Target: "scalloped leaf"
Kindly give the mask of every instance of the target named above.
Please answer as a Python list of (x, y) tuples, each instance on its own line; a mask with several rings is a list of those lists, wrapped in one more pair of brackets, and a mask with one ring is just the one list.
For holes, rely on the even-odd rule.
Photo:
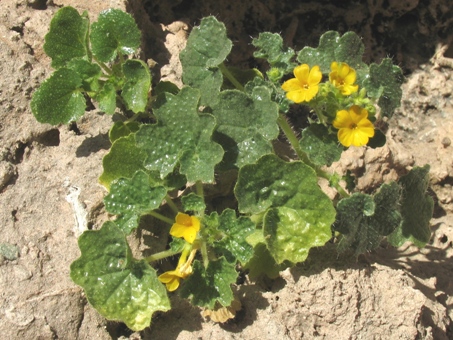
[(216, 102), (223, 80), (222, 74), (218, 66), (224, 61), (231, 50), (232, 46), (232, 42), (227, 38), (225, 26), (214, 17), (210, 16), (202, 19), (200, 25), (192, 30), (187, 41), (186, 48), (180, 54), (180, 58), (183, 70), (182, 76), (184, 84), (200, 89), (201, 94), (200, 105), (209, 106)]
[(75, 8), (69, 6), (65, 6), (57, 11), (51, 21), (49, 31), (45, 37), (45, 42), (43, 48), (46, 54), (53, 59), (51, 65), (56, 69), (65, 66), (67, 62), (74, 58), (87, 58), (87, 39), (89, 24), (89, 20), (87, 14), (85, 13), (81, 16)]
[(146, 157), (146, 153), (137, 147), (135, 141), (135, 134), (129, 134), (128, 136), (117, 139), (112, 145), (108, 154), (103, 157), (103, 168), (104, 170), (99, 179), (100, 183), (108, 189), (113, 181), (122, 177), (125, 178), (131, 178), (138, 170), (146, 170), (143, 164)]
[(393, 182), (389, 184), (383, 184), (378, 192), (373, 196), (361, 193), (356, 193), (349, 197), (341, 200), (337, 206), (337, 218), (333, 229), (343, 234), (338, 246), (340, 251), (344, 251), (348, 249), (352, 249), (356, 255), (372, 250), (378, 246), (383, 238), (393, 232), (401, 223), (402, 218), (399, 209), (399, 203), (401, 192), (400, 186), (397, 183)]
[(343, 147), (338, 142), (337, 136), (330, 133), (327, 127), (322, 124), (312, 124), (302, 131), (302, 137), (300, 141), (300, 145), (302, 149), (309, 157), (311, 161), (317, 165), (322, 166), (324, 165), (329, 166), (334, 162), (339, 160), (343, 151)]
[(140, 127), (140, 123), (139, 123), (135, 121), (127, 122), (118, 121), (114, 123), (114, 125), (110, 128), (109, 133), (109, 139), (111, 143), (115, 142), (119, 138), (128, 136), (129, 134), (134, 133), (138, 131)]
[(241, 264), (247, 263), (253, 257), (253, 247), (245, 239), (255, 231), (255, 225), (248, 217), (236, 217), (236, 212), (231, 209), (225, 209), (220, 216), (218, 229), (222, 232), (223, 236), (222, 239), (215, 243), (215, 247), (216, 251), (225, 256), (229, 261), (235, 263), (238, 259)]
[(214, 181), (214, 166), (220, 162), (223, 156), (223, 150), (221, 146), (211, 140), (212, 133), (216, 123), (214, 117), (210, 115), (199, 115), (197, 109), (200, 96), (199, 90), (185, 86), (177, 95), (166, 93), (160, 94), (154, 105), (154, 112), (158, 120), (157, 124), (151, 125), (143, 125), (136, 134), (137, 146), (146, 153), (145, 167), (151, 171), (158, 171), (163, 178), (174, 170), (178, 162), (180, 162), (180, 173), (186, 175), (188, 181), (193, 182), (198, 180), (209, 183)]
[(238, 201), (239, 211), (246, 214), (258, 214), (265, 211), (270, 208), (286, 207), (298, 210), (307, 210), (307, 213), (314, 215), (311, 218), (318, 221), (322, 224), (326, 224), (330, 225), (335, 219), (335, 211), (329, 198), (322, 192), (317, 183), (317, 176), (312, 168), (299, 161), (291, 162), (286, 162), (274, 155), (264, 155), (257, 163), (244, 166), (239, 171), (238, 180), (234, 192)]
[(34, 94), (31, 103), (31, 109), (36, 119), (41, 123), (48, 123), (54, 125), (63, 124), (67, 124), (78, 119), (85, 113), (86, 103), (83, 93), (81, 92), (82, 80), (78, 73), (72, 70), (65, 68), (60, 68), (52, 74), (49, 78), (45, 80)]
[(363, 81), (363, 86), (366, 88), (368, 96), (378, 99), (378, 104), (381, 109), (381, 115), (390, 118), (393, 114), (395, 109), (400, 106), (402, 95), (402, 90), (401, 86), (403, 82), (403, 75), (401, 69), (397, 66), (393, 64), (391, 58), (384, 58), (380, 65), (374, 64), (370, 64), (369, 77)]
[(82, 80), (82, 88), (87, 92), (99, 91), (99, 84), (98, 80), (102, 73), (100, 66), (96, 64), (91, 63), (86, 60), (77, 58), (70, 60), (67, 64), (67, 68), (74, 70), (78, 73)]
[[(259, 34), (258, 38), (253, 39), (252, 43), (258, 50), (253, 53), (254, 57), (266, 59), (270, 65), (274, 70), (267, 73), (270, 79), (275, 82), (281, 79), (286, 74), (292, 71), (297, 64), (290, 60), (295, 56), (295, 51), (288, 47), (284, 47), (282, 37), (276, 33), (264, 32)], [(275, 69), (278, 71), (276, 74)]]
[(401, 177), (398, 183), (402, 186), (401, 210), (401, 214), (403, 218), (402, 224), (388, 237), (389, 242), (396, 247), (403, 245), (406, 241), (410, 241), (420, 248), (424, 247), (431, 237), (430, 220), (433, 214), (434, 204), (432, 197), (427, 194), (427, 190), (429, 183), (429, 164), (422, 167), (415, 167), (406, 175)]
[(286, 207), (281, 207), (268, 210), (264, 218), (263, 233), (268, 249), (274, 258), (277, 264), (281, 264), (285, 261), (289, 261), (293, 263), (303, 262), (308, 256), (310, 248), (320, 246), (322, 246), (331, 239), (332, 235), (331, 230), (331, 224), (334, 219), (332, 215), (325, 218), (320, 218), (319, 213), (314, 213), (306, 208), (297, 210)]
[(288, 267), (288, 263), (277, 264), (274, 258), (269, 251), (265, 243), (259, 243), (254, 246), (254, 256), (250, 260), (244, 267), (244, 269), (249, 270), (248, 275), (250, 279), (255, 280), (264, 275), (272, 279), (279, 277), (279, 273), (283, 270)]
[(95, 94), (94, 98), (98, 101), (100, 110), (108, 114), (113, 115), (116, 109), (116, 97), (117, 99), (116, 89), (112, 79), (105, 83), (99, 91)]
[(261, 156), (272, 152), (272, 145), (271, 141), (277, 138), (279, 131), (277, 122), (278, 116), (278, 105), (271, 100), (270, 91), (262, 86), (254, 88), (250, 94), (236, 90), (226, 90), (221, 92), (219, 96), (219, 102), (212, 109), (212, 114), (216, 117), (217, 127), (213, 138), (222, 146), (225, 151), (225, 156), (221, 165), (223, 170), (229, 169), (233, 166), (239, 168), (246, 164), (255, 163)]
[(148, 101), (148, 92), (150, 91), (151, 81), (151, 75), (148, 66), (143, 61), (135, 59), (127, 60), (123, 65), (123, 71), (125, 79), (125, 82), (122, 88), (121, 96), (124, 100), (128, 109), (136, 113), (145, 111)]
[(141, 35), (139, 30), (132, 16), (125, 12), (118, 9), (108, 9), (103, 11), (99, 14), (98, 21), (92, 24), (90, 38), (93, 55), (101, 62), (108, 62), (113, 60), (117, 55), (119, 53), (126, 55), (135, 53), (140, 45)]
[(144, 171), (137, 171), (131, 179), (125, 178), (121, 178), (112, 184), (110, 192), (104, 199), (105, 208), (110, 213), (119, 215), (116, 223), (126, 235), (130, 234), (134, 229), (138, 227), (139, 220), (141, 216), (159, 207), (166, 196), (167, 190), (162, 186), (154, 186), (150, 185), (150, 178)]
[(166, 311), (170, 309), (170, 303), (164, 285), (158, 280), (155, 270), (144, 260), (139, 261), (133, 258), (124, 234), (113, 222), (106, 222), (99, 231), (87, 231), (82, 234), (78, 241), (82, 256), (71, 264), (71, 279), (83, 288), (90, 304), (102, 315), (108, 319), (122, 321), (132, 330), (137, 331), (144, 329), (150, 325), (152, 314), (157, 311)]
[(311, 67), (319, 65), (322, 73), (327, 75), (330, 71), (330, 66), (333, 61), (341, 62), (345, 62), (357, 71), (357, 83), (360, 84), (368, 71), (368, 66), (362, 62), (362, 59), (365, 48), (359, 36), (358, 36), (353, 32), (348, 32), (341, 36), (337, 31), (328, 31), (320, 37), (318, 48), (305, 47), (298, 53), (297, 60), (302, 64), (306, 63)]
[(235, 283), (238, 275), (235, 269), (235, 264), (231, 264), (223, 257), (222, 257), (215, 261), (210, 261), (206, 270), (201, 263), (196, 260), (193, 264), (193, 274), (186, 280), (181, 288), (180, 293), (181, 297), (190, 299), (193, 305), (214, 309), (216, 302), (219, 302), (223, 307), (228, 307), (234, 299), (233, 292), (231, 288), (231, 284)]
[(187, 195), (185, 195), (181, 197), (181, 202), (183, 207), (183, 211), (191, 211), (202, 212), (206, 209), (206, 205), (203, 197), (198, 195), (194, 193), (190, 193)]

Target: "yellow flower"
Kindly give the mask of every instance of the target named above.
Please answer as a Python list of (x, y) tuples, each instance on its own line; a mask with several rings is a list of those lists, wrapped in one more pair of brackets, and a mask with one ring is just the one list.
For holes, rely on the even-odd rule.
[(354, 85), (356, 78), (356, 71), (347, 64), (343, 63), (332, 62), (331, 67), (332, 72), (329, 75), (329, 79), (332, 84), (340, 90), (343, 95), (350, 95), (353, 93), (358, 91), (358, 85)]
[(282, 85), (282, 89), (287, 92), (286, 97), (296, 103), (300, 103), (305, 101), (308, 102), (315, 97), (318, 92), (319, 87), (318, 85), (322, 78), (322, 74), (318, 66), (314, 66), (311, 70), (307, 64), (303, 64), (296, 67), (293, 72), (295, 77), (286, 81)]
[(367, 144), (370, 138), (374, 136), (374, 127), (372, 123), (368, 118), (368, 111), (354, 104), (349, 110), (342, 110), (337, 112), (336, 117), (332, 124), (335, 128), (339, 129), (337, 136), (341, 144), (347, 147), (352, 145), (357, 146), (362, 146)]
[(170, 235), (180, 238), (184, 238), (188, 243), (192, 244), (196, 237), (197, 233), (200, 229), (200, 222), (198, 218), (194, 216), (190, 216), (186, 214), (182, 213), (178, 213), (176, 217), (176, 223), (173, 224), (170, 230)]
[[(197, 251), (196, 247), (195, 249), (186, 248), (183, 251), (178, 262), (177, 268), (172, 271), (168, 271), (162, 274), (158, 278), (158, 280), (165, 284), (168, 291), (171, 292), (175, 291), (180, 285), (180, 280), (186, 278), (191, 275), (193, 270), (191, 265), (195, 257)], [(189, 254), (190, 250), (190, 255), (188, 260), (187, 258)]]
[(158, 277), (159, 281), (160, 281), (165, 284), (168, 291), (172, 292), (176, 290), (179, 286), (181, 277), (182, 278), (184, 278), (183, 275), (178, 268), (172, 271), (168, 271), (162, 274)]

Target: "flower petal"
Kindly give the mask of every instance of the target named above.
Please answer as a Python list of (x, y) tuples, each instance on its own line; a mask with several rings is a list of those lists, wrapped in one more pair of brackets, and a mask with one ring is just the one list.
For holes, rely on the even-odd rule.
[(291, 78), (283, 83), (281, 87), (283, 90), (287, 92), (300, 90), (302, 87), (299, 81), (295, 78)]
[(288, 92), (287, 91), (286, 98), (296, 103), (300, 103), (304, 101), (305, 101), (306, 96), (305, 94), (306, 90), (302, 89), (297, 90)]
[(298, 81), (302, 84), (301, 85), (308, 83), (309, 73), (309, 68), (308, 64), (303, 64), (296, 67), (295, 67), (293, 72)]
[(368, 111), (367, 110), (356, 105), (353, 105), (349, 110), (350, 116), (353, 123), (357, 125), (363, 120), (367, 120), (368, 115)]
[(337, 134), (339, 140), (341, 144), (347, 147), (351, 146), (354, 140), (354, 136), (353, 131), (352, 129), (344, 128), (343, 128), (339, 130)]
[(337, 112), (336, 117), (332, 123), (335, 128), (339, 129), (346, 128), (350, 128), (350, 127), (353, 122), (351, 118), (350, 113), (346, 110), (341, 110)]
[[(322, 73), (320, 70), (319, 66), (316, 65), (310, 70), (308, 78), (308, 84), (311, 86), (318, 85), (322, 78)], [(317, 89), (316, 91), (315, 95), (317, 93)], [(312, 99), (314, 97), (313, 95)]]
[(349, 72), (344, 78), (345, 83), (351, 85), (355, 83), (356, 79), (356, 71), (354, 69), (350, 68), (349, 67)]
[(175, 219), (176, 223), (179, 224), (189, 226), (193, 225), (192, 224), (191, 216), (187, 214), (182, 213), (178, 213)]

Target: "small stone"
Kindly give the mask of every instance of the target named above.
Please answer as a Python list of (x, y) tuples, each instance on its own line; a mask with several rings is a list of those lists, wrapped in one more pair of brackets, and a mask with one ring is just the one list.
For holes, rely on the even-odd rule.
[(444, 137), (441, 142), (442, 144), (445, 148), (451, 145), (451, 139), (448, 137)]
[(2, 243), (1, 245), (0, 243), (0, 254), (5, 258), (10, 261), (16, 260), (19, 256), (19, 248), (15, 245), (10, 244), (6, 243)]

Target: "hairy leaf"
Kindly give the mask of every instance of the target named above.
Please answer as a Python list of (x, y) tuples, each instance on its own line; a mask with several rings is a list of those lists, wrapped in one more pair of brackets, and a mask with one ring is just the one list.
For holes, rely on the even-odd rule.
[(138, 170), (146, 170), (143, 163), (146, 157), (146, 153), (137, 147), (135, 141), (135, 136), (133, 133), (115, 140), (108, 154), (103, 157), (103, 166), (104, 170), (99, 179), (100, 183), (109, 189), (112, 182), (113, 181), (122, 177), (125, 178), (131, 178)]
[(37, 120), (42, 123), (48, 123), (54, 125), (61, 124), (67, 124), (78, 119), (84, 114), (86, 105), (85, 98), (81, 91), (82, 80), (77, 72), (66, 68), (60, 68), (52, 74), (49, 78), (45, 80), (34, 94), (31, 103), (31, 108), (34, 115)]
[(329, 31), (320, 36), (319, 46), (317, 48), (305, 47), (298, 53), (297, 60), (302, 64), (306, 63), (311, 67), (319, 65), (322, 73), (327, 74), (330, 72), (330, 66), (333, 61), (341, 62), (345, 62), (357, 71), (357, 83), (360, 84), (367, 72), (368, 68), (366, 64), (362, 62), (362, 58), (364, 50), (364, 46), (360, 38), (353, 32), (346, 32), (341, 38), (339, 32)]
[(340, 251), (344, 251), (348, 249), (352, 249), (356, 255), (372, 250), (378, 246), (383, 238), (393, 232), (401, 224), (401, 215), (399, 209), (399, 204), (401, 190), (398, 184), (393, 182), (390, 184), (383, 184), (378, 192), (373, 196), (361, 193), (356, 193), (349, 197), (341, 200), (337, 206), (337, 220), (334, 225), (334, 230), (343, 234), (338, 246)]
[(222, 212), (219, 219), (220, 223), (218, 229), (222, 232), (223, 236), (215, 245), (216, 251), (224, 255), (229, 261), (235, 263), (238, 259), (242, 265), (250, 260), (253, 255), (253, 247), (247, 243), (246, 239), (255, 229), (255, 225), (248, 217), (241, 217), (237, 218), (234, 210), (227, 209)]
[(108, 81), (103, 84), (102, 88), (97, 92), (94, 98), (99, 102), (99, 108), (104, 112), (111, 115), (115, 114), (116, 104), (116, 90), (115, 86), (112, 81)]
[(294, 50), (288, 47), (283, 47), (283, 40), (280, 34), (264, 32), (259, 34), (258, 38), (253, 39), (252, 44), (259, 49), (253, 53), (255, 58), (262, 58), (267, 60), (272, 68), (268, 73), (269, 78), (273, 81), (278, 81), (286, 74), (292, 71), (296, 65), (291, 59), (295, 56)]
[(206, 209), (206, 205), (203, 197), (198, 195), (194, 193), (190, 193), (190, 194), (182, 196), (181, 198), (181, 202), (183, 207), (183, 211), (193, 211), (202, 212)]
[(388, 238), (389, 242), (395, 246), (401, 246), (407, 241), (411, 241), (418, 247), (424, 247), (431, 237), (430, 220), (432, 217), (434, 206), (434, 200), (426, 193), (429, 183), (429, 164), (422, 167), (415, 167), (406, 175), (402, 177), (399, 182), (402, 188), (401, 211), (403, 221), (399, 228), (394, 231)]
[(123, 86), (121, 95), (125, 102), (128, 109), (132, 110), (135, 113), (144, 112), (148, 102), (148, 94), (151, 84), (151, 77), (148, 66), (141, 60), (134, 59), (132, 60), (127, 60), (123, 65), (123, 71), (125, 79), (125, 82)]
[(378, 65), (374, 63), (370, 65), (369, 77), (363, 82), (363, 86), (367, 89), (367, 93), (370, 97), (378, 99), (378, 104), (381, 109), (381, 113), (382, 115), (390, 118), (393, 114), (395, 109), (400, 106), (402, 94), (401, 86), (403, 81), (403, 77), (401, 69), (397, 66), (393, 64), (391, 58), (386, 58)]
[(234, 191), (238, 202), (240, 212), (248, 214), (257, 214), (265, 211), (270, 208), (276, 208), (284, 206), (298, 210), (307, 210), (307, 213), (312, 214), (312, 218), (322, 224), (330, 225), (334, 221), (335, 212), (331, 200), (322, 192), (317, 183), (317, 177), (313, 169), (299, 161), (293, 162), (286, 162), (274, 155), (265, 155), (255, 164), (246, 165), (239, 170), (238, 180)]
[(87, 92), (99, 91), (99, 85), (98, 80), (102, 73), (99, 65), (91, 63), (86, 60), (77, 58), (70, 60), (67, 64), (67, 68), (74, 70), (78, 73), (82, 80), (82, 88)]
[(259, 243), (254, 246), (254, 252), (253, 256), (250, 260), (243, 268), (249, 270), (248, 275), (253, 281), (263, 275), (265, 275), (272, 279), (279, 277), (279, 272), (283, 270), (288, 267), (288, 263), (283, 263), (279, 265), (269, 251), (265, 243)]
[(200, 25), (192, 30), (187, 41), (186, 47), (180, 54), (180, 58), (183, 69), (183, 80), (184, 84), (200, 89), (201, 95), (200, 104), (209, 106), (216, 102), (223, 80), (222, 73), (218, 67), (225, 59), (230, 52), (232, 47), (231, 41), (227, 38), (225, 25), (219, 22), (215, 17), (210, 16), (202, 19)]
[(277, 137), (279, 131), (277, 123), (278, 113), (278, 105), (270, 99), (270, 91), (264, 87), (260, 86), (254, 88), (252, 93), (248, 94), (237, 90), (227, 90), (220, 93), (218, 105), (213, 106), (213, 114), (216, 118), (217, 122), (217, 127), (214, 137), (217, 142), (221, 144), (225, 151), (225, 156), (222, 163), (222, 169), (228, 169), (234, 165), (239, 168), (246, 164), (254, 163), (263, 155), (272, 152), (272, 146), (271, 141)]
[(192, 304), (202, 307), (206, 307), (213, 310), (217, 301), (218, 302), (225, 307), (229, 306), (234, 299), (233, 293), (231, 288), (231, 284), (235, 283), (236, 279), (238, 275), (235, 269), (235, 264), (231, 264), (224, 258), (222, 257), (216, 261), (210, 261), (208, 267), (205, 269), (200, 261), (194, 261), (193, 266), (193, 274), (186, 280), (181, 288), (180, 293), (181, 297), (191, 299)]
[(177, 95), (166, 93), (160, 94), (153, 109), (159, 123), (152, 125), (143, 125), (136, 134), (137, 146), (146, 153), (145, 167), (149, 170), (157, 170), (163, 178), (174, 170), (178, 162), (180, 162), (180, 173), (186, 175), (188, 181), (194, 182), (198, 180), (205, 182), (214, 182), (214, 167), (223, 157), (222, 147), (210, 139), (215, 125), (215, 118), (210, 115), (199, 115), (197, 109), (200, 95), (199, 90), (188, 87), (184, 87)]
[(125, 234), (130, 234), (133, 229), (137, 228), (141, 215), (145, 214), (159, 207), (166, 195), (167, 192), (164, 186), (151, 186), (149, 177), (144, 171), (137, 171), (131, 179), (122, 178), (113, 183), (109, 194), (104, 199), (105, 207), (107, 211), (120, 216), (115, 223), (122, 229)]
[(123, 232), (112, 222), (106, 222), (99, 231), (85, 231), (78, 241), (82, 256), (71, 264), (71, 279), (83, 288), (90, 304), (102, 315), (108, 319), (122, 321), (132, 330), (137, 331), (144, 329), (150, 325), (152, 314), (157, 311), (166, 311), (170, 309), (170, 303), (164, 286), (159, 281), (155, 271), (147, 262), (134, 259)]
[(336, 135), (329, 133), (328, 128), (321, 124), (312, 124), (302, 131), (302, 137), (300, 141), (300, 145), (302, 149), (309, 157), (312, 162), (320, 166), (325, 165), (329, 166), (334, 162), (339, 160), (343, 151), (343, 147), (340, 146)]
[(93, 54), (100, 62), (108, 62), (113, 60), (117, 55), (119, 53), (127, 55), (135, 53), (140, 45), (140, 32), (132, 16), (125, 12), (118, 9), (108, 9), (99, 13), (98, 21), (92, 24), (90, 36)]
[(109, 132), (109, 136), (110, 142), (114, 142), (118, 139), (122, 137), (125, 137), (132, 133), (137, 132), (140, 126), (139, 122), (134, 121), (125, 123), (121, 121), (118, 121), (114, 123), (114, 125), (110, 128)]
[(87, 37), (89, 25), (89, 20), (87, 14), (79, 15), (78, 11), (72, 7), (66, 6), (57, 11), (51, 21), (49, 31), (45, 37), (44, 50), (48, 56), (52, 58), (52, 66), (56, 69), (65, 66), (67, 62), (74, 58), (87, 58)]
[(310, 248), (324, 245), (332, 237), (331, 232), (331, 225), (333, 218), (321, 221), (319, 214), (314, 213), (307, 209), (300, 209), (298, 210), (286, 207), (279, 207), (268, 210), (264, 218), (263, 233), (268, 249), (273, 256), (277, 264), (281, 264), (285, 261), (289, 261), (293, 263), (302, 262), (307, 258)]

